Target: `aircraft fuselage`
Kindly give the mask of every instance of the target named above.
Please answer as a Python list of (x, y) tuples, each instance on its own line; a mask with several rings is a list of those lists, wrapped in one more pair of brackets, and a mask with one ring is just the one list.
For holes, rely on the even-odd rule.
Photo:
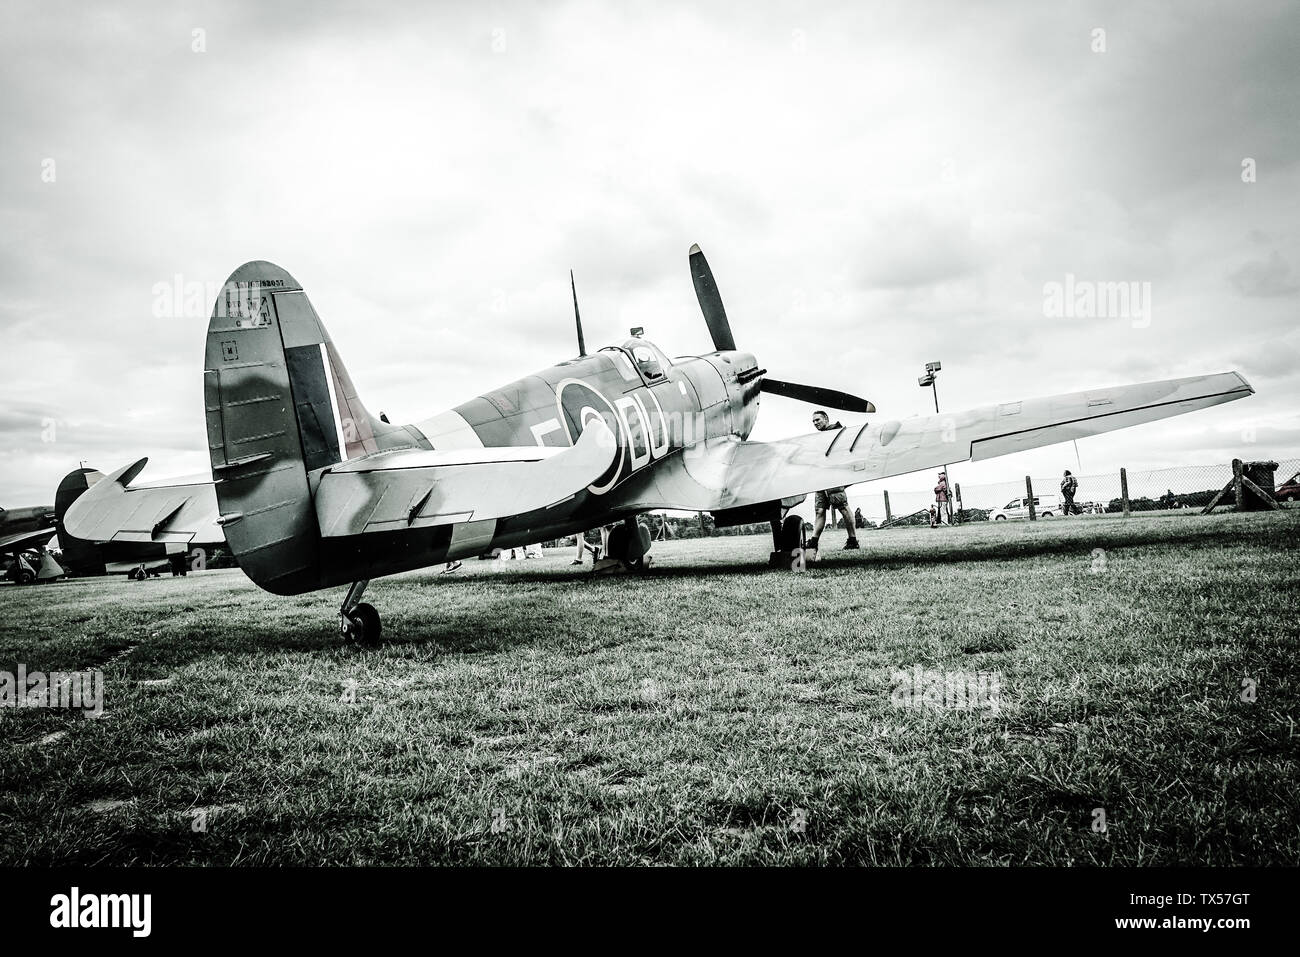
[(35, 506), (10, 509), (0, 508), (0, 537), (34, 531), (55, 526), (55, 512), (53, 507), (45, 506)]
[[(752, 430), (758, 413), (762, 372), (751, 354), (733, 351), (669, 360), (653, 343), (635, 338), (589, 355), (568, 360), (490, 391), (412, 426), (436, 450), (534, 446), (571, 447), (594, 417), (602, 420), (617, 439), (618, 451), (610, 468), (595, 482), (553, 507), (499, 520), (489, 544), (474, 551), (514, 547), (586, 531), (647, 509), (644, 504), (632, 508), (622, 493), (630, 487), (641, 488), (647, 473), (700, 442), (732, 435), (744, 440)], [(414, 549), (396, 533), (324, 543), (350, 560), (324, 564), (353, 565), (360, 560), (383, 569), (384, 574), (468, 556), (440, 540)]]
[[(573, 445), (594, 415), (603, 419), (617, 439), (620, 449), (610, 470), (565, 509), (562, 526), (600, 524), (622, 508), (620, 492), (629, 479), (702, 441), (730, 435), (747, 439), (757, 417), (761, 374), (752, 355), (740, 352), (719, 352), (700, 357), (682, 357), (671, 361), (653, 344), (639, 338), (567, 361), (489, 392), (417, 425), (435, 448), (492, 447), (536, 445), (566, 447)], [(534, 527), (520, 532), (538, 538)], [(501, 533), (519, 522), (502, 523)]]

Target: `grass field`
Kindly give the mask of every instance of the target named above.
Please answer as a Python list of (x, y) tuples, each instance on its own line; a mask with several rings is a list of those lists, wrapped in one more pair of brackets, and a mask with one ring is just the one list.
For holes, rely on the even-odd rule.
[[(335, 632), (342, 589), (286, 600), (261, 592), (235, 570), (133, 583), (119, 578), (0, 589), (0, 671), (103, 669), (106, 711), (98, 720), (55, 709), (0, 709), (0, 864), (1300, 864), (1298, 580), (1295, 547), (1300, 511), (1259, 515), (1112, 517), (863, 532), (863, 551), (840, 553), (843, 532), (827, 532), (825, 560), (801, 574), (766, 569), (767, 538), (727, 538), (656, 544), (651, 575), (595, 578), (569, 566), (568, 548), (528, 562), (469, 562), (452, 576), (430, 571), (373, 582), (367, 596), (384, 614), (385, 643), (374, 650), (343, 644)], [(997, 694), (976, 707), (897, 707), (898, 674), (916, 669), (997, 676)]]

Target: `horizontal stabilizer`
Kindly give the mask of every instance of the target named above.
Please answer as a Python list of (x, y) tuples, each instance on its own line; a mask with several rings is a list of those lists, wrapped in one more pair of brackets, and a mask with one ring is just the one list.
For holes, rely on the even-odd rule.
[(211, 482), (165, 485), (153, 484), (135, 487), (129, 484), (142, 470), (148, 459), (141, 459), (112, 473), (83, 492), (68, 508), (63, 518), (63, 528), (76, 539), (92, 542), (177, 543), (214, 543), (224, 541), (222, 530), (216, 523), (218, 514), (216, 496)]
[(612, 432), (598, 419), (591, 421), (573, 448), (541, 447), (483, 448), (466, 450), (389, 452), (343, 463), (323, 474), (314, 500), (321, 535), (326, 538), (500, 519), (543, 509), (569, 499), (602, 476), (620, 451)]

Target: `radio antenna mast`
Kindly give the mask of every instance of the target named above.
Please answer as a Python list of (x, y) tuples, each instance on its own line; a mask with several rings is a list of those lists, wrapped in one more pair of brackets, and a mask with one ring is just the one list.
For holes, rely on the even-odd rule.
[(573, 271), (570, 269), (571, 287), (572, 291), (575, 315), (575, 320), (579, 351), (579, 357), (585, 357), (587, 354), (585, 350), (585, 343), (576, 294), (576, 286), (574, 279)]

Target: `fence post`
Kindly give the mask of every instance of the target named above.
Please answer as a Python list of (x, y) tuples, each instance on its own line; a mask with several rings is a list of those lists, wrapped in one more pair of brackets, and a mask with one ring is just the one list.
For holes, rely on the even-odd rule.
[(1130, 503), (1126, 470), (1123, 466), (1120, 470), (1120, 479), (1122, 506), (1123, 515), (1126, 519), (1130, 514)]
[(698, 517), (701, 534), (703, 538), (706, 534), (704, 516), (702, 511), (698, 512)]
[(887, 523), (893, 520), (890, 507), (889, 494), (887, 490), (883, 490), (883, 495), (885, 514)]
[(956, 522), (960, 524), (960, 514), (962, 510), (962, 500), (960, 483), (955, 483), (954, 489), (957, 508), (956, 517)]
[(1240, 512), (1244, 511), (1245, 504), (1243, 482), (1243, 465), (1242, 460), (1235, 458), (1232, 460), (1233, 478), (1233, 486), (1235, 498), (1235, 511)]
[(1028, 509), (1030, 521), (1036, 521), (1036, 510), (1034, 504), (1034, 500), (1031, 476), (1025, 475), (1026, 497), (1026, 501)]

